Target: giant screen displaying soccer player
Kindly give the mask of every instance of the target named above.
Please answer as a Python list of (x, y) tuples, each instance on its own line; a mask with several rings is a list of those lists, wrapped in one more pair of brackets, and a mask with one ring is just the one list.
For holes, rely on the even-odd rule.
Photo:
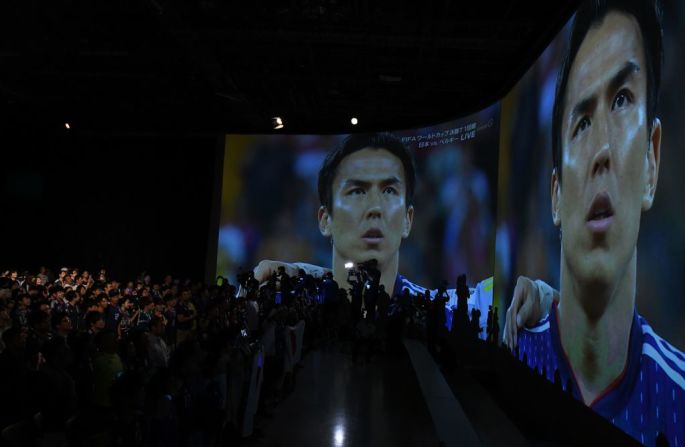
[[(685, 445), (685, 302), (681, 286), (685, 236), (685, 207), (681, 206), (685, 180), (680, 171), (685, 164), (685, 120), (682, 47), (685, 43), (685, 9), (680, 1), (655, 5), (654, 1), (585, 1), (567, 25), (502, 103), (499, 203), (497, 220), (496, 297), (507, 308), (505, 339), (521, 360), (564, 386), (567, 391), (644, 445)], [(535, 304), (525, 298), (528, 290), (536, 290), (542, 283), (527, 278), (538, 278), (554, 290)]]
[(316, 277), (331, 273), (341, 289), (350, 289), (350, 273), (371, 263), (380, 274), (380, 286), (392, 297), (407, 291), (413, 296), (428, 289), (433, 299), (439, 290), (447, 302), (446, 325), (451, 326), (451, 306), (456, 303), (457, 278), (464, 274), (472, 296), (468, 306), (475, 308), (484, 328), (488, 307), (492, 302), (492, 290), (499, 126), (499, 104), (471, 116), (426, 128), (385, 132), (342, 135), (228, 135), (226, 139), (217, 269), (219, 275), (234, 279), (240, 271), (252, 271), (257, 281), (263, 283), (280, 274), (299, 275), (301, 270)]

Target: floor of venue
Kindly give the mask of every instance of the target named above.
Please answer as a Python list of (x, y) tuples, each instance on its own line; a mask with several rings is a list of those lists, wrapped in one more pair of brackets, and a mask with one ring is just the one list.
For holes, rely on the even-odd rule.
[(411, 360), (406, 351), (372, 357), (369, 361), (363, 355), (356, 360), (337, 344), (311, 351), (303, 357), (301, 369), (297, 372), (297, 384), (293, 392), (280, 402), (269, 416), (260, 418), (258, 426), (262, 436), (249, 440), (248, 445), (262, 447), (317, 446), (442, 446)]

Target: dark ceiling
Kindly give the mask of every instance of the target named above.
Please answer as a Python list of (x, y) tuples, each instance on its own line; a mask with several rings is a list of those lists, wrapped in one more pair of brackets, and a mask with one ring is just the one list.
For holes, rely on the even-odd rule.
[(472, 113), (501, 98), (516, 82), (576, 9), (578, 1), (521, 2), (391, 1), (293, 0), (288, 1), (152, 0), (3, 0), (0, 9), (0, 93), (2, 126), (11, 131), (64, 130), (64, 122), (71, 122), (74, 132), (101, 134), (152, 134), (236, 132), (241, 133), (271, 133), (271, 116), (283, 116), (287, 133), (350, 133), (350, 117), (357, 116), (361, 123), (355, 130), (399, 129), (433, 123)]

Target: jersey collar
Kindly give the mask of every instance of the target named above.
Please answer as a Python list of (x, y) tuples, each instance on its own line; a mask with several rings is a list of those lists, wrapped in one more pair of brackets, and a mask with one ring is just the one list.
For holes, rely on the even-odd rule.
[[(643, 339), (643, 335), (636, 310), (634, 310), (631, 326), (627, 360), (624, 369), (610, 385), (596, 397), (590, 405), (592, 409), (606, 417), (612, 417), (627, 406), (639, 374)], [(555, 352), (558, 354), (560, 375), (565, 380), (571, 378), (573, 385), (572, 393), (577, 399), (582, 400), (576, 378), (566, 354), (561, 343), (557, 307), (558, 303), (554, 302), (550, 317), (550, 332)]]

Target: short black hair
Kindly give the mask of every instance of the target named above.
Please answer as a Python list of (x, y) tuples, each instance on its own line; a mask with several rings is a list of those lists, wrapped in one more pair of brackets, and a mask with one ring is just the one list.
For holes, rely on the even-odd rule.
[(88, 311), (85, 316), (85, 320), (87, 328), (89, 328), (100, 320), (103, 319), (103, 314), (97, 311)]
[(152, 327), (156, 325), (164, 322), (164, 319), (160, 317), (156, 316), (153, 316), (150, 321), (150, 327)]
[(332, 186), (338, 167), (344, 158), (356, 152), (366, 148), (379, 149), (384, 149), (399, 158), (403, 166), (406, 180), (406, 206), (412, 205), (416, 179), (416, 172), (414, 160), (410, 151), (397, 137), (389, 133), (364, 133), (349, 135), (343, 142), (326, 156), (318, 176), (318, 190), (320, 203), (327, 209), (328, 213), (332, 215)]
[(57, 326), (61, 324), (62, 320), (66, 317), (69, 317), (68, 312), (59, 311), (54, 313), (53, 313), (51, 317), (52, 321), (52, 326), (56, 328)]
[(44, 311), (40, 310), (36, 310), (36, 311), (29, 313), (28, 322), (29, 326), (34, 327), (44, 322), (49, 321), (50, 317), (48, 313)]
[(609, 12), (615, 12), (624, 13), (635, 18), (638, 23), (641, 32), (647, 72), (647, 100), (646, 109), (649, 135), (654, 123), (660, 87), (661, 72), (663, 61), (662, 33), (662, 14), (659, 0), (590, 0), (584, 2), (578, 10), (574, 18), (573, 27), (557, 82), (552, 125), (552, 140), (553, 166), (556, 170), (560, 182), (562, 177), (561, 167), (562, 133), (561, 129), (566, 98), (566, 91), (571, 69), (578, 51), (590, 29), (602, 23)]

